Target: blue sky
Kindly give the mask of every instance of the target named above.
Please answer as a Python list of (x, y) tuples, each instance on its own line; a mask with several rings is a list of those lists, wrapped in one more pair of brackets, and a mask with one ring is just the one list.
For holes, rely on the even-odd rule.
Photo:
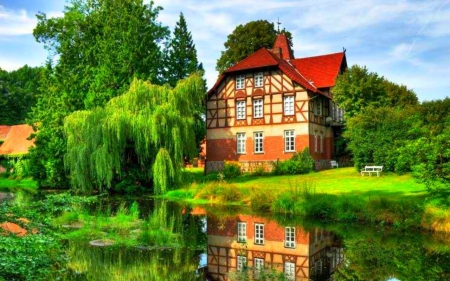
[[(357, 64), (367, 66), (369, 70), (377, 73), (396, 83), (403, 84), (415, 90), (420, 100), (440, 99), (450, 95), (450, 0), (400, 1), (349, 0), (345, 1), (309, 0), (296, 1), (292, 0), (279, 1), (271, 0), (241, 0), (237, 1), (223, 0), (155, 0), (156, 4), (163, 7), (158, 20), (172, 29), (179, 17), (179, 13), (183, 12), (197, 48), (199, 60), (204, 64), (208, 86), (212, 87), (218, 74), (215, 70), (216, 62), (224, 48), (223, 43), (236, 26), (253, 20), (264, 19), (275, 23), (279, 17), (283, 27), (292, 32), (294, 41), (294, 52), (296, 57), (312, 56), (341, 51), (344, 46), (347, 50), (347, 60), (350, 65)], [(39, 11), (45, 12), (49, 16), (61, 16), (65, 4), (65, 0), (32, 1), (34, 0), (0, 0), (0, 68), (8, 70), (16, 69), (25, 64), (33, 66), (43, 65), (48, 53), (34, 39), (32, 31), (36, 23), (35, 14)]]

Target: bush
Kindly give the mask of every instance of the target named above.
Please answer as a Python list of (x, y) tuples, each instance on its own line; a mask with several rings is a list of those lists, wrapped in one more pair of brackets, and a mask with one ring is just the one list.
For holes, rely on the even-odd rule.
[(240, 175), (241, 175), (241, 168), (239, 163), (238, 162), (230, 161), (225, 161), (224, 166), (224, 168), (223, 172), (225, 176), (225, 178), (234, 178)]
[(207, 199), (211, 201), (224, 203), (227, 202), (235, 202), (239, 201), (241, 197), (241, 193), (236, 185), (227, 183), (222, 181), (212, 182), (206, 183), (204, 187), (199, 191), (195, 197), (195, 199)]
[(314, 170), (314, 161), (309, 152), (309, 148), (307, 147), (301, 152), (296, 152), (289, 160), (272, 162), (272, 168), (273, 166), (272, 172), (274, 175), (299, 174), (306, 174)]

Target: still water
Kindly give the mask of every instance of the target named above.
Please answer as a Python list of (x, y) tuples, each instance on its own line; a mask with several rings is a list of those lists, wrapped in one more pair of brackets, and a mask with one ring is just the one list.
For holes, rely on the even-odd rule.
[(450, 235), (434, 235), (417, 231), (406, 231), (390, 227), (371, 227), (358, 224), (324, 224), (320, 222), (304, 222), (288, 217), (275, 217), (268, 214), (256, 214), (240, 209), (221, 209), (213, 207), (191, 207), (170, 203), (145, 201), (141, 202), (141, 216), (151, 216), (153, 212), (159, 212), (166, 217), (160, 220), (170, 220), (172, 229), (178, 237), (175, 244), (146, 247), (126, 246), (92, 247), (84, 240), (68, 241), (69, 273), (65, 280), (229, 280), (418, 280), (450, 280)]

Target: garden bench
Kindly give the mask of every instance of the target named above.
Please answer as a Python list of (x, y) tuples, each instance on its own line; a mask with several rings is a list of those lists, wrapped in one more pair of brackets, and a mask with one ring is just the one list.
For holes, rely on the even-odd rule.
[(333, 160), (331, 160), (330, 163), (331, 168), (338, 168), (339, 166), (337, 161)]
[(378, 178), (381, 172), (382, 172), (383, 166), (365, 166), (361, 171), (361, 176), (364, 176), (365, 173), (368, 173), (370, 177), (372, 173), (376, 173)]

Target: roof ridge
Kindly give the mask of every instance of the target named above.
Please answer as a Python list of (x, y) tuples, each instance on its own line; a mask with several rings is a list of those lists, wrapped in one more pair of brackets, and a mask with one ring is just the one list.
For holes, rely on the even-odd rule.
[(321, 55), (311, 56), (307, 57), (297, 58), (291, 59), (294, 60), (299, 60), (312, 58), (316, 58), (328, 56), (340, 54), (344, 54), (345, 56), (345, 52), (335, 52), (337, 53), (333, 53)]

